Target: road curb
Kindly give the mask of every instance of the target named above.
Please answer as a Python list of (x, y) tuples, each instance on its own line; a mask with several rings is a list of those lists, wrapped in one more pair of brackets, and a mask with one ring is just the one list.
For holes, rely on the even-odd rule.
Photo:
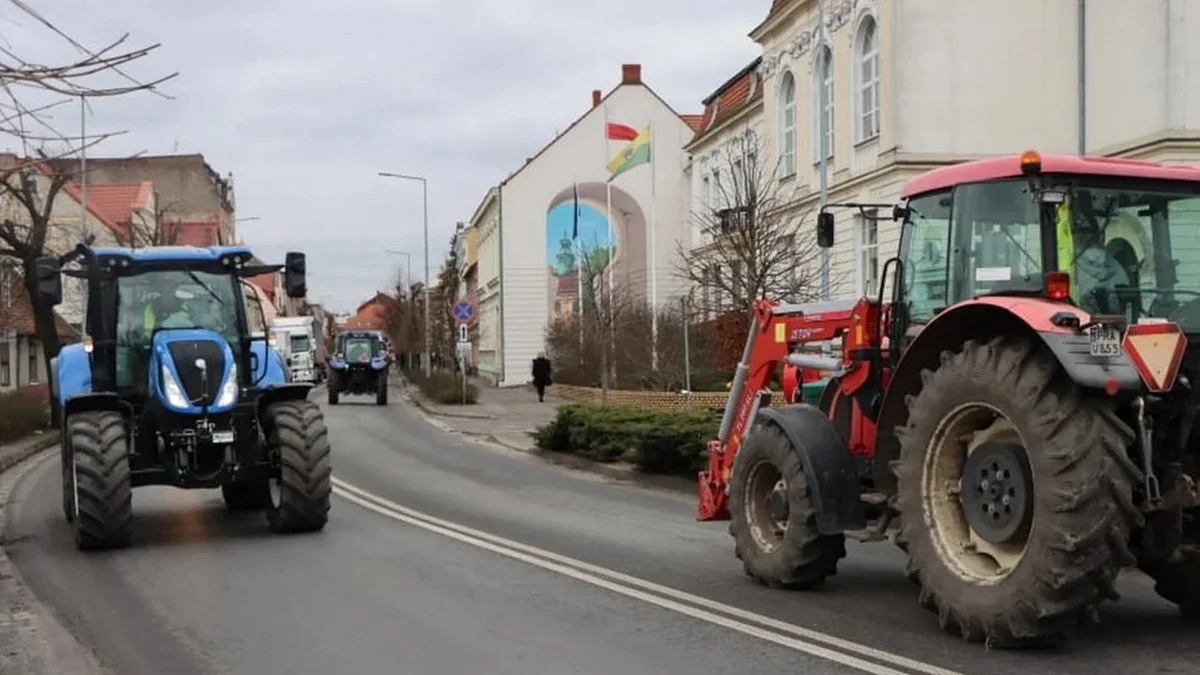
[(44, 673), (57, 673), (75, 675), (96, 674), (106, 672), (98, 658), (69, 631), (54, 613), (35, 596), (8, 555), (8, 547), (20, 543), (7, 540), (6, 530), (12, 490), (27, 472), (54, 456), (52, 449), (58, 439), (58, 432), (49, 432), (29, 441), (0, 448), (0, 671), (8, 675), (38, 675)]
[[(59, 441), (59, 432), (51, 431), (36, 435), (11, 444), (0, 445), (0, 474), (20, 464), (30, 457), (49, 447), (56, 445)], [(0, 530), (4, 525), (0, 523)]]
[(491, 442), (509, 449), (537, 457), (547, 463), (604, 476), (619, 481), (633, 483), (638, 485), (688, 494), (693, 494), (696, 490), (696, 483), (683, 477), (650, 474), (639, 471), (635, 466), (623, 463), (602, 463), (572, 454), (544, 450), (533, 445), (521, 446), (504, 440), (493, 434), (481, 436)]

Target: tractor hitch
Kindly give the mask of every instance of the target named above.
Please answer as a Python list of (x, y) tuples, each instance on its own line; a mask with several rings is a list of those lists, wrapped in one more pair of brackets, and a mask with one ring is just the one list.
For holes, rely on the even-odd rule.
[(1153, 468), (1153, 459), (1152, 436), (1149, 426), (1146, 421), (1145, 410), (1145, 399), (1140, 396), (1135, 399), (1134, 404), (1136, 409), (1137, 443), (1139, 449), (1144, 477), (1147, 503), (1151, 506), (1160, 504), (1162, 499), (1161, 489)]

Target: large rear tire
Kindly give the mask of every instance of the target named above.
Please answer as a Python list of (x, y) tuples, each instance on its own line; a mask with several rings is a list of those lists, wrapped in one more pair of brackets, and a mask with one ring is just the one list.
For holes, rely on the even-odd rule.
[(111, 411), (94, 411), (72, 414), (67, 422), (67, 454), (73, 467), (74, 486), (73, 495), (73, 528), (75, 545), (78, 550), (95, 550), (123, 548), (129, 545), (132, 539), (132, 494), (128, 444), (124, 417), (120, 413)]
[(270, 454), (278, 458), (281, 474), (279, 478), (270, 478), (266, 508), (267, 519), (271, 530), (277, 533), (295, 533), (319, 531), (327, 524), (332, 489), (331, 476), (331, 449), (322, 414), (318, 406), (307, 399), (274, 403), (268, 407), (266, 416)]
[(1065, 375), (1056, 359), (1030, 339), (1003, 338), (969, 342), (958, 353), (944, 352), (937, 370), (923, 372), (923, 390), (909, 401), (910, 419), (899, 431), (902, 457), (893, 466), (898, 477), (898, 504), (902, 517), (897, 542), (908, 554), (907, 574), (921, 586), (920, 603), (937, 614), (940, 627), (967, 640), (1005, 647), (1062, 639), (1088, 618), (1103, 599), (1116, 597), (1113, 587), (1119, 569), (1134, 562), (1128, 546), (1131, 531), (1143, 521), (1132, 500), (1132, 486), (1141, 474), (1125, 453), (1133, 432), (1113, 414), (1105, 398), (1086, 394)]
[(378, 374), (377, 380), (376, 405), (388, 405), (388, 378), (386, 372)]
[(764, 424), (754, 429), (738, 453), (730, 481), (729, 506), (731, 517), (729, 529), (735, 540), (735, 552), (742, 561), (745, 573), (762, 584), (777, 588), (812, 589), (820, 587), (829, 576), (835, 575), (838, 561), (845, 556), (844, 535), (822, 535), (817, 528), (815, 507), (812, 503), (803, 466), (796, 451), (779, 428), (772, 424)]

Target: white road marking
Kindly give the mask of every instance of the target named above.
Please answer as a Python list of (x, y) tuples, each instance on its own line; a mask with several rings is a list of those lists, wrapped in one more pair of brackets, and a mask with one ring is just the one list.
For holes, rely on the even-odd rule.
[[(334, 492), (345, 499), (388, 518), (402, 522), (626, 596), (697, 619), (874, 675), (964, 675), (957, 672), (785, 622), (654, 583), (448, 521), (406, 507), (333, 477)], [(900, 671), (883, 663), (905, 669)]]

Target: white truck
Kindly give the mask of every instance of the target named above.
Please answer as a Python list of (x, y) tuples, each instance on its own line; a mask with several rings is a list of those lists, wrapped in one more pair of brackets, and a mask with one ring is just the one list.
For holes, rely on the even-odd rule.
[(274, 338), (275, 345), (287, 362), (292, 382), (318, 382), (316, 326), (313, 316), (301, 316), (299, 317), (277, 317), (271, 320), (271, 333)]

